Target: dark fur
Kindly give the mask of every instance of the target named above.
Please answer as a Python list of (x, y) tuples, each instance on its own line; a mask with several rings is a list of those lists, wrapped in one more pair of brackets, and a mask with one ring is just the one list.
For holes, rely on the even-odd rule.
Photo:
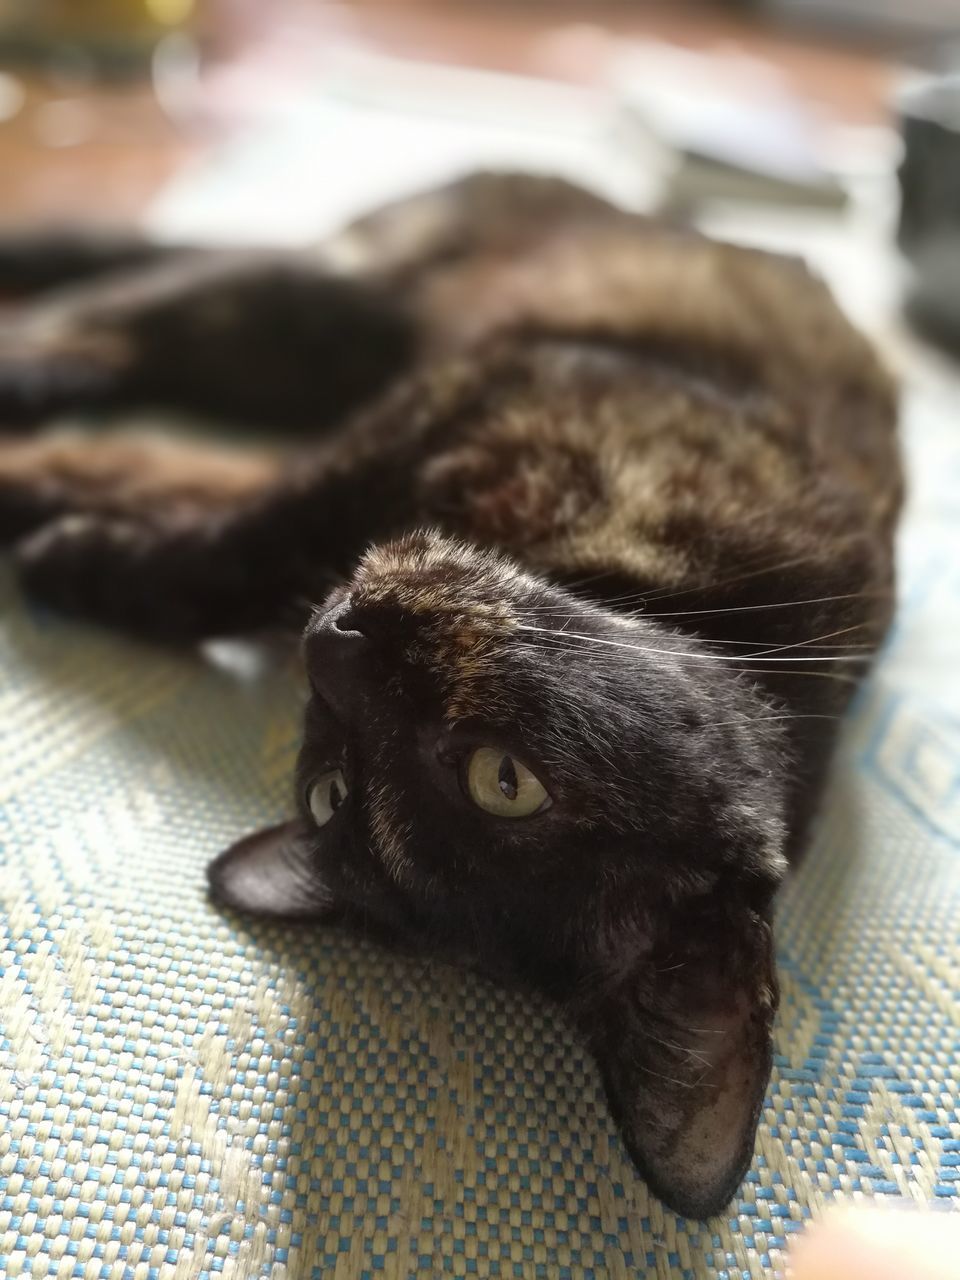
[[(178, 641), (264, 627), (334, 590), (308, 618), (304, 652), (311, 685), (293, 821), (234, 845), (210, 869), (213, 888), (226, 902), (281, 914), (372, 919), (395, 936), (549, 991), (568, 1006), (596, 1055), (625, 1142), (653, 1188), (682, 1213), (705, 1216), (728, 1202), (747, 1168), (771, 1060), (771, 1026), (777, 1002), (771, 931), (772, 898), (816, 803), (840, 714), (884, 633), (892, 603), (892, 536), (900, 499), (894, 391), (869, 349), (802, 265), (647, 223), (559, 182), (481, 176), (380, 212), (311, 254), (285, 258), (119, 248), (112, 280), (109, 255), (61, 240), (58, 251), (76, 285), (55, 294), (35, 252), (37, 298), (9, 313), (0, 341), (0, 420), (19, 430), (59, 410), (155, 402), (324, 434), (308, 446), (230, 456), (188, 444), (11, 437), (0, 448), (0, 515), (31, 593), (73, 613)], [(476, 810), (457, 786), (457, 759), (479, 744), (511, 751), (544, 781), (555, 802), (543, 815), (510, 823)], [(344, 807), (318, 831), (304, 799), (311, 779), (341, 761), (350, 787)], [(31, 258), (0, 252), (0, 290), (29, 292)]]

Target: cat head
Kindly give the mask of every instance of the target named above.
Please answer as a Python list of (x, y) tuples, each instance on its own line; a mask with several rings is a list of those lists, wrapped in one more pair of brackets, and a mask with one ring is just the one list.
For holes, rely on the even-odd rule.
[(564, 998), (588, 1037), (630, 1152), (654, 1189), (681, 1211), (702, 1216), (723, 1206), (746, 1171), (770, 1064), (770, 1034), (776, 999), (769, 917), (772, 894), (783, 872), (782, 759), (778, 730), (754, 692), (695, 641), (585, 602), (499, 557), (427, 532), (371, 549), (348, 585), (337, 590), (306, 628), (304, 654), (312, 691), (297, 770), (298, 815), (293, 821), (242, 840), (211, 866), (215, 894), (229, 905), (273, 915), (318, 916), (337, 910), (357, 913), (488, 970), (526, 978)]

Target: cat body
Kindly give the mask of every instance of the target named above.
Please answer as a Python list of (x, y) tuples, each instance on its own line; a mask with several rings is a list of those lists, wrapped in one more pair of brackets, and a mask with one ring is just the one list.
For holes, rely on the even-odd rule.
[[(371, 921), (401, 941), (531, 984), (562, 1002), (583, 1031), (630, 1153), (652, 1188), (687, 1215), (718, 1211), (735, 1192), (749, 1162), (770, 1064), (777, 995), (772, 942), (773, 895), (797, 854), (822, 785), (839, 718), (886, 630), (892, 608), (893, 536), (901, 492), (894, 388), (867, 345), (801, 263), (723, 244), (621, 212), (560, 181), (481, 175), (379, 211), (307, 255), (208, 254), (124, 243), (110, 271), (109, 253), (66, 240), (57, 248), (69, 287), (49, 292), (49, 265), (35, 273), (36, 288), (0, 328), (0, 526), (14, 542), (26, 589), (76, 614), (168, 640), (250, 631), (301, 614), (311, 690), (290, 821), (240, 841), (211, 867), (213, 892), (229, 905), (287, 916)], [(297, 444), (237, 452), (116, 436), (95, 442), (30, 433), (34, 420), (66, 408), (161, 403), (300, 433)], [(29, 254), (0, 249), (0, 287), (30, 293)]]

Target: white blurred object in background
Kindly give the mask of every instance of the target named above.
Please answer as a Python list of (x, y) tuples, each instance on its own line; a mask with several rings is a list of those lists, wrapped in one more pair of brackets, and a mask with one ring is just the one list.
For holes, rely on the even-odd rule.
[(148, 225), (163, 237), (297, 244), (312, 241), (374, 205), (483, 167), (560, 174), (591, 187), (625, 207), (650, 207), (658, 184), (649, 167), (623, 148), (616, 135), (616, 103), (610, 95), (544, 80), (413, 62), (346, 48), (325, 57), (309, 93), (282, 103), (257, 128), (224, 145), (205, 168), (175, 181), (155, 205)]

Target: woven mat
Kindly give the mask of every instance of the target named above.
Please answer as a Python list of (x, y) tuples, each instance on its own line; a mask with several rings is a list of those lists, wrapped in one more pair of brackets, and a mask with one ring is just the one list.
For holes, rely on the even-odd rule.
[(595, 1071), (554, 1011), (444, 967), (410, 962), (340, 933), (261, 925), (221, 915), (204, 901), (203, 864), (235, 835), (284, 811), (296, 741), (299, 694), (292, 676), (276, 669), (255, 678), (29, 613), (6, 581), (0, 642), (0, 1269), (7, 1277), (333, 1277), (760, 1277), (774, 1272), (789, 1234), (833, 1196), (898, 1194), (956, 1207), (960, 1184), (960, 683), (956, 660), (960, 596), (960, 397), (946, 382), (910, 392), (905, 416), (913, 495), (902, 541), (902, 610), (882, 664), (855, 706), (813, 853), (783, 896), (779, 925), (783, 998), (776, 1063), (751, 1174), (729, 1213), (706, 1224), (678, 1222), (635, 1177), (606, 1111)]

